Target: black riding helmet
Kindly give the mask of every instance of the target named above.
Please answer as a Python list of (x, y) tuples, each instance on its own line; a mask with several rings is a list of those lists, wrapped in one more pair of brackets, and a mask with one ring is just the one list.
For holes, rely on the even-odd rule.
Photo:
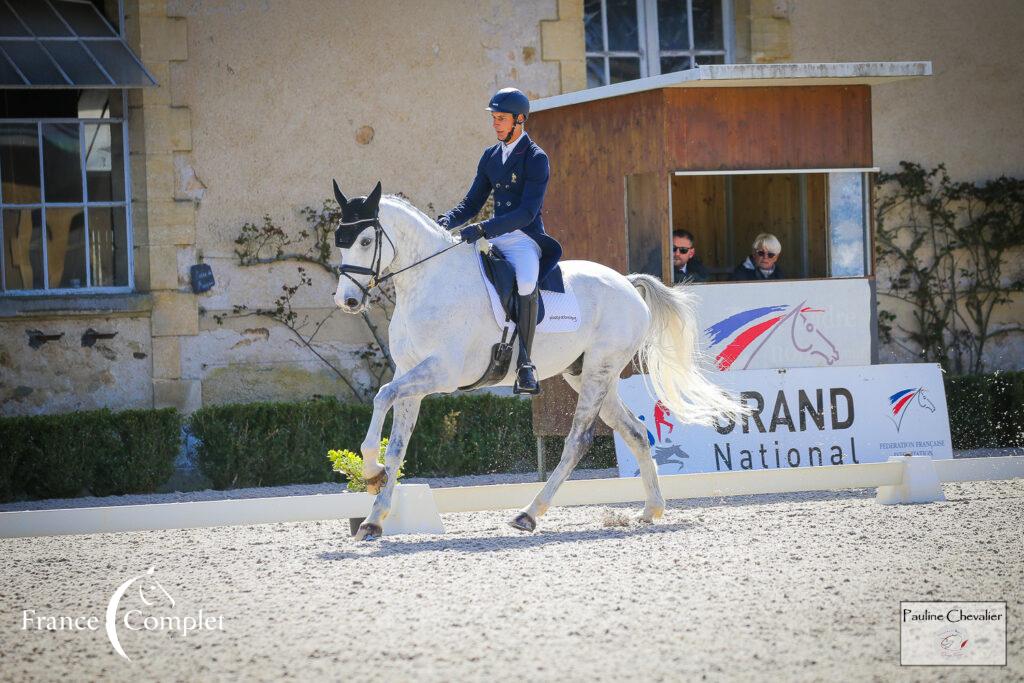
[(511, 140), (516, 125), (522, 125), (528, 117), (530, 110), (529, 100), (524, 93), (515, 88), (503, 88), (493, 95), (486, 109), (487, 111), (512, 114), (514, 118), (514, 126), (504, 140), (506, 144)]

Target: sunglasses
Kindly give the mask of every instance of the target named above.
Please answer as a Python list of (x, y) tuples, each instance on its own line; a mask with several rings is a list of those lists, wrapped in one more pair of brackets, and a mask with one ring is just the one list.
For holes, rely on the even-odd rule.
[(692, 247), (687, 247), (673, 246), (673, 252), (678, 252), (684, 254), (688, 253)]
[(774, 258), (776, 255), (775, 253), (762, 250), (759, 250), (755, 252), (760, 257)]

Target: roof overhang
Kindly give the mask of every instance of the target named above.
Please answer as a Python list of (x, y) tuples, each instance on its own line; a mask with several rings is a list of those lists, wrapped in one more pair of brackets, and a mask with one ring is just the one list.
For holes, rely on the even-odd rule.
[(158, 84), (125, 40), (103, 16), (92, 2), (84, 0), (0, 0), (0, 89), (95, 89), (152, 87)]
[(688, 70), (655, 76), (544, 98), (531, 102), (531, 113), (662, 88), (761, 87), (828, 85), (877, 85), (932, 75), (931, 61), (911, 62), (870, 62), (783, 64), (740, 64), (699, 66)]

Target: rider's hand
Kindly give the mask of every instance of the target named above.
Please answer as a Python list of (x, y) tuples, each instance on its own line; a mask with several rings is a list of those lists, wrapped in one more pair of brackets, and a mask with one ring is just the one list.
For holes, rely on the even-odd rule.
[(465, 227), (459, 232), (463, 242), (473, 243), (485, 235), (481, 224), (475, 223)]
[(436, 222), (442, 227), (446, 229), (450, 228), (449, 227), (449, 218), (445, 215), (440, 215), (436, 218)]

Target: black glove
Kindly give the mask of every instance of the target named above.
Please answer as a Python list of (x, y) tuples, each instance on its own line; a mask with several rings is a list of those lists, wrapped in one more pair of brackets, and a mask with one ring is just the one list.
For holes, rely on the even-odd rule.
[(449, 218), (445, 215), (440, 215), (436, 218), (436, 222), (443, 228), (448, 229), (449, 227)]
[(463, 242), (473, 243), (484, 236), (484, 229), (480, 223), (474, 223), (463, 228), (460, 233)]

